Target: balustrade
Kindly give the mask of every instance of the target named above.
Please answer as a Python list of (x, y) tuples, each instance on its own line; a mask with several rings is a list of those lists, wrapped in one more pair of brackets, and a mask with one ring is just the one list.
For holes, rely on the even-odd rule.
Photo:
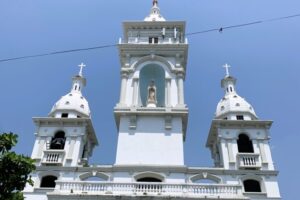
[(42, 164), (57, 164), (61, 165), (63, 161), (64, 155), (65, 154), (64, 150), (46, 150), (45, 152), (44, 150), (44, 155), (42, 160)]
[(239, 168), (260, 168), (261, 166), (260, 160), (259, 158), (259, 154), (253, 153), (239, 153), (237, 154), (238, 160)]
[(75, 181), (69, 182), (61, 181), (57, 181), (56, 186), (55, 192), (67, 193), (71, 192), (81, 194), (81, 193), (90, 194), (109, 194), (124, 195), (128, 194), (133, 195), (159, 195), (164, 196), (173, 195), (185, 197), (191, 196), (192, 197), (209, 196), (232, 197), (234, 200), (234, 197), (240, 197), (242, 194), (242, 187), (239, 185), (208, 184), (178, 184), (156, 183), (145, 183), (141, 182), (133, 183), (125, 183), (103, 182), (99, 182), (91, 181), (87, 182)]

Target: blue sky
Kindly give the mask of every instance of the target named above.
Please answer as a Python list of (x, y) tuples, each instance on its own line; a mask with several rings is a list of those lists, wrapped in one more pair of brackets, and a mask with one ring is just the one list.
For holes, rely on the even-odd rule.
[[(283, 199), (297, 199), (298, 195), (295, 188), (300, 178), (298, 167), (300, 163), (298, 144), (300, 137), (298, 122), (300, 111), (299, 101), (300, 81), (300, 39), (300, 17), (282, 21), (268, 22), (240, 28), (225, 30), (221, 33), (211, 32), (188, 37), (190, 43), (185, 90), (186, 102), (190, 110), (187, 138), (185, 145), (185, 164), (191, 166), (212, 166), (210, 152), (204, 146), (212, 118), (213, 119), (216, 106), (223, 93), (219, 83), (225, 74), (222, 64), (228, 63), (232, 66), (231, 73), (238, 79), (237, 86), (238, 93), (252, 104), (260, 119), (274, 120), (270, 143), (276, 168), (280, 171), (279, 183)], [(95, 149), (91, 162), (101, 164), (113, 164), (115, 159), (117, 132), (112, 111), (119, 98), (120, 81), (119, 72), (120, 67), (117, 48), (111, 48), (56, 55), (52, 56), (6, 62), (0, 62), (1, 107), (0, 124), (0, 132), (16, 132), (21, 138), (15, 151), (30, 155), (33, 145), (35, 128), (31, 118), (47, 116), (52, 106), (59, 98), (70, 90), (72, 76), (78, 73), (78, 64), (82, 62), (87, 64), (84, 73), (88, 83), (84, 93), (89, 102), (92, 113), (92, 120), (101, 145)], [(0, 4), (0, 59), (77, 48), (83, 48), (116, 43), (123, 33), (121, 22), (127, 20), (142, 20), (150, 12), (151, 0), (133, 0), (129, 1), (113, 0), (71, 0), (46, 0), (42, 1), (32, 0), (2, 0)], [(213, 0), (160, 0), (160, 6), (163, 16), (169, 20), (185, 20), (187, 24), (187, 32), (192, 32), (245, 23), (300, 13), (300, 0), (263, 0), (242, 1), (232, 0), (221, 1)]]

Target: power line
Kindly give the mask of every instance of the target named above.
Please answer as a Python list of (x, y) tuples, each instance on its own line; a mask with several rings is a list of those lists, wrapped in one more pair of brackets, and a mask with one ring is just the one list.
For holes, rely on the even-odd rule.
[[(254, 25), (267, 22), (271, 22), (275, 21), (286, 20), (291, 18), (300, 17), (300, 14), (294, 14), (296, 15), (292, 15), (281, 17), (273, 18), (265, 20), (256, 21), (247, 23), (240, 24), (228, 26), (217, 28), (210, 29), (201, 31), (186, 33), (186, 36), (196, 35), (215, 31), (222, 32), (226, 29), (240, 28), (241, 27)], [(39, 54), (24, 56), (9, 58), (5, 59), (1, 59), (0, 62), (2, 62), (18, 60), (31, 58), (48, 56), (53, 55), (68, 53), (83, 51), (86, 51), (98, 49), (108, 48), (117, 46), (119, 44), (110, 44), (108, 45), (96, 46), (94, 47), (82, 48), (66, 50), (58, 51), (47, 53)]]
[(30, 58), (40, 57), (53, 55), (58, 54), (70, 53), (72, 52), (85, 51), (97, 49), (112, 47), (117, 46), (117, 44), (113, 44), (111, 45), (107, 45), (92, 47), (86, 48), (82, 48), (66, 50), (51, 52), (50, 53), (38, 54), (26, 56), (17, 57), (5, 59), (0, 60), (0, 62), (10, 61), (23, 59)]
[(291, 18), (300, 17), (300, 14), (297, 14), (293, 15), (285, 16), (283, 17), (273, 18), (265, 20), (256, 21), (247, 23), (240, 24), (229, 26), (228, 26), (217, 28), (202, 31), (187, 33), (186, 36), (187, 36), (199, 34), (210, 32), (217, 31), (221, 32), (226, 29), (238, 28), (240, 27), (253, 25), (262, 23), (266, 22), (270, 22), (284, 20)]

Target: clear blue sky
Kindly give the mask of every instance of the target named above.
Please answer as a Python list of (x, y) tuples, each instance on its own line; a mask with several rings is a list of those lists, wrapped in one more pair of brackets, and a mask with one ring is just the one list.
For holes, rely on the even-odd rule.
[[(212, 118), (213, 119), (216, 106), (223, 93), (219, 83), (224, 75), (223, 63), (228, 63), (232, 66), (231, 74), (238, 78), (237, 92), (249, 101), (253, 106), (260, 119), (268, 119), (276, 121), (271, 129), (271, 139), (270, 143), (276, 168), (280, 171), (279, 182), (283, 199), (298, 199), (297, 185), (300, 178), (298, 167), (300, 163), (298, 146), (300, 138), (299, 124), (300, 74), (300, 17), (282, 21), (270, 22), (241, 28), (226, 30), (222, 33), (212, 32), (188, 37), (190, 45), (185, 86), (186, 102), (190, 110), (187, 138), (185, 145), (185, 163), (190, 166), (212, 166), (210, 153), (204, 146)], [(115, 157), (117, 133), (112, 110), (119, 98), (120, 81), (118, 52), (116, 48), (78, 52), (38, 58), (5, 62), (0, 62), (0, 71), (1, 99), (0, 132), (14, 132), (19, 134), (20, 140), (16, 151), (30, 156), (33, 147), (35, 127), (30, 119), (35, 116), (46, 117), (52, 106), (60, 97), (68, 92), (71, 86), (71, 77), (78, 72), (78, 64), (84, 61), (88, 66), (84, 72), (88, 82), (84, 94), (89, 101), (94, 126), (101, 145), (94, 150), (92, 163), (105, 164), (113, 164)], [(149, 12), (152, 0), (88, 0), (41, 0), (10, 0), (0, 2), (0, 59), (77, 48), (91, 47), (106, 44), (115, 44), (122, 35), (121, 22), (127, 20), (142, 20)], [(236, 0), (219, 1), (215, 0), (160, 0), (160, 6), (163, 16), (169, 20), (187, 20), (187, 32), (191, 32), (296, 14), (300, 14), (300, 0), (263, 0), (240, 1)]]

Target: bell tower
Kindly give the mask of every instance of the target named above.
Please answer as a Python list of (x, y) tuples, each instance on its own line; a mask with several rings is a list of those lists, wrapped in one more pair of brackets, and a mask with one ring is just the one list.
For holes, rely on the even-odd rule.
[(125, 22), (123, 24), (124, 37), (119, 41), (119, 52), (121, 64), (121, 83), (120, 100), (114, 110), (116, 123), (118, 130), (118, 140), (116, 160), (116, 165), (184, 165), (183, 147), (183, 143), (185, 139), (188, 115), (188, 109), (184, 101), (184, 83), (187, 61), (188, 44), (185, 38), (185, 22), (181, 21), (168, 21), (161, 15), (157, 0), (154, 0), (150, 13), (143, 21)]
[(243, 98), (238, 95), (235, 87), (236, 83), (236, 79), (230, 75), (228, 68), (231, 67), (227, 64), (223, 66), (226, 68), (226, 74), (221, 83), (221, 87), (224, 89), (225, 95), (220, 101), (217, 106), (215, 118), (212, 122), (206, 146), (210, 148), (216, 167), (224, 167), (225, 169), (238, 170), (274, 170), (274, 168), (269, 143), (270, 135), (269, 130), (272, 124), (272, 121), (258, 119), (253, 107)]
[(92, 124), (89, 106), (87, 101), (84, 97), (82, 93), (83, 88), (86, 84), (86, 80), (82, 74), (82, 70), (85, 65), (83, 63), (79, 65), (80, 69), (79, 74), (72, 78), (72, 86), (70, 92), (58, 100), (53, 107), (48, 117), (40, 117), (32, 118), (36, 126), (36, 139), (31, 157), (36, 160), (36, 166), (51, 166), (55, 167), (60, 166), (73, 167), (86, 165), (89, 158), (92, 154), (93, 149), (98, 143)]

